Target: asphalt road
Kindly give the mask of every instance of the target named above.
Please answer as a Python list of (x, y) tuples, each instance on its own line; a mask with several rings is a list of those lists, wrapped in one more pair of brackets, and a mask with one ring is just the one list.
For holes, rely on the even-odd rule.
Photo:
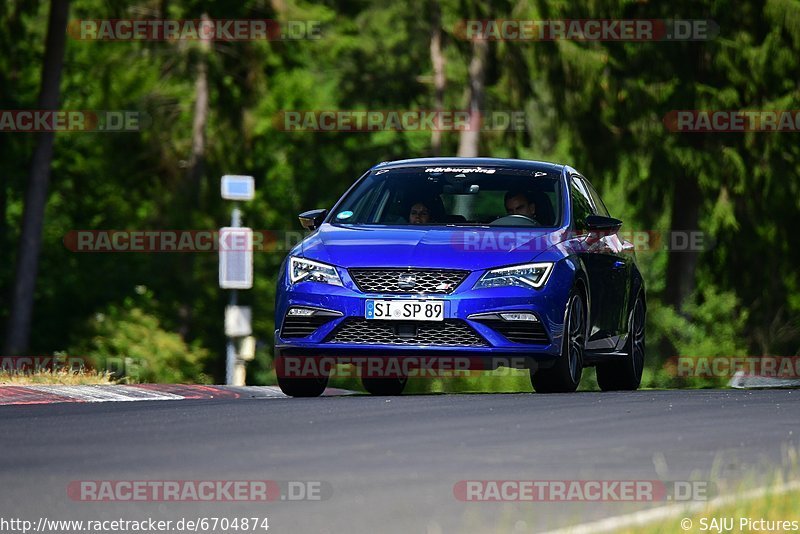
[[(654, 506), (664, 503), (553, 502), (462, 502), (454, 497), (453, 486), (461, 480), (713, 480), (723, 490), (744, 479), (751, 486), (783, 465), (789, 449), (798, 448), (800, 437), (800, 391), (723, 391), (664, 391), (623, 393), (440, 395), (395, 397), (346, 396), (311, 399), (268, 399), (149, 402), (0, 407), (0, 518), (53, 519), (170, 519), (208, 517), (269, 517), (270, 533), (321, 532), (536, 532)], [(248, 480), (321, 481), (330, 490), (322, 501), (250, 503), (200, 502), (79, 502), (67, 496), (71, 480)]]

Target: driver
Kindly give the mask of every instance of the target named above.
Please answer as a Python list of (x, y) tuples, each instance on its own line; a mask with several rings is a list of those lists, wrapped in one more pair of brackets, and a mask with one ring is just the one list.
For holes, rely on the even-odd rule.
[(409, 214), (409, 222), (412, 224), (427, 224), (431, 222), (431, 211), (425, 201), (420, 201), (411, 206)]
[(509, 191), (505, 196), (504, 200), (506, 210), (508, 215), (516, 214), (525, 216), (529, 218), (535, 218), (536, 211), (536, 207), (535, 203), (527, 192), (521, 191)]

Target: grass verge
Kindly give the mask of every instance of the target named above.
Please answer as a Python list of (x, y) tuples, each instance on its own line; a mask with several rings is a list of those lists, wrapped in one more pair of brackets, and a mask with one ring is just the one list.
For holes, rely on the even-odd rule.
[(701, 511), (687, 513), (669, 519), (646, 525), (629, 528), (618, 531), (627, 534), (651, 534), (685, 532), (691, 533), (706, 532), (728, 533), (777, 532), (800, 532), (800, 488), (787, 491), (780, 491), (780, 486), (776, 485), (757, 496), (749, 497), (746, 492), (721, 505), (712, 501)]
[(114, 384), (111, 373), (85, 369), (75, 370), (67, 368), (58, 369), (40, 369), (28, 371), (4, 370), (0, 371), (0, 385), (24, 386), (29, 385), (83, 385)]

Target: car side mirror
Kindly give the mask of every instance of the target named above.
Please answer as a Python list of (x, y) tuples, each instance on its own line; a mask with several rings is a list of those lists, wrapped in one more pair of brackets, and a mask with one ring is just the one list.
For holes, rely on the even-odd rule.
[(308, 230), (314, 230), (320, 226), (328, 213), (328, 209), (315, 209), (317, 210), (312, 210), (301, 213), (298, 217), (301, 225)]
[(613, 234), (619, 231), (624, 221), (615, 218), (597, 215), (588, 215), (585, 220), (585, 227), (591, 232), (595, 232), (609, 234)]
[(585, 226), (589, 233), (587, 241), (590, 244), (598, 241), (603, 237), (607, 235), (613, 235), (617, 233), (624, 222), (615, 218), (597, 215), (588, 215), (585, 220)]

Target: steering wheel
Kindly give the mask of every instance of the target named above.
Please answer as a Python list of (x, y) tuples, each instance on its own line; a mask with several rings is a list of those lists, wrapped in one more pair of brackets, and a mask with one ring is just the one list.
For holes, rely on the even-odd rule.
[(488, 224), (491, 226), (541, 226), (539, 222), (532, 218), (521, 214), (512, 214), (504, 216), (502, 216)]

